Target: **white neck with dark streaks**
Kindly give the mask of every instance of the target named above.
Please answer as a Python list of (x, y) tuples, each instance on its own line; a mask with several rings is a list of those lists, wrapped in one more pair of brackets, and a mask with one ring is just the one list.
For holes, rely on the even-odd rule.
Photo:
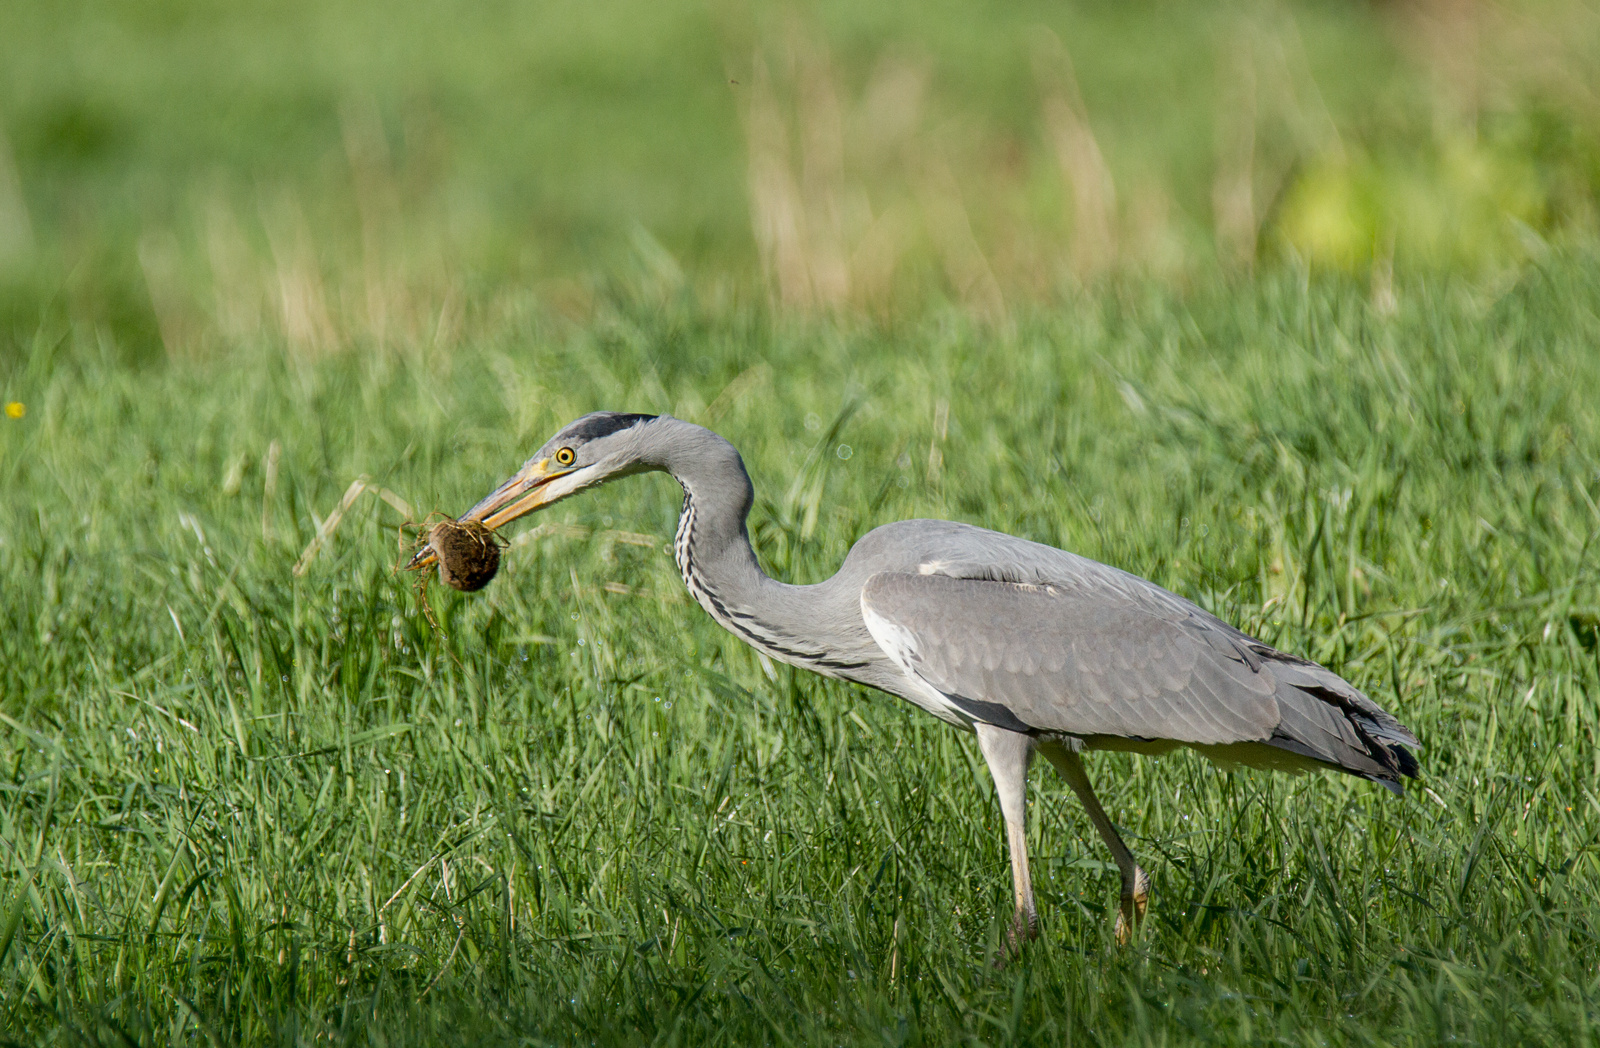
[(719, 624), (768, 656), (836, 677), (863, 664), (857, 659), (840, 659), (816, 633), (817, 624), (826, 620), (823, 587), (785, 585), (767, 576), (760, 566), (748, 537), (746, 519), (753, 500), (753, 489), (738, 453), (729, 443), (706, 430), (673, 420), (682, 430), (660, 446), (658, 459), (651, 464), (672, 474), (684, 489), (684, 502), (674, 540), (674, 558), (689, 591)]

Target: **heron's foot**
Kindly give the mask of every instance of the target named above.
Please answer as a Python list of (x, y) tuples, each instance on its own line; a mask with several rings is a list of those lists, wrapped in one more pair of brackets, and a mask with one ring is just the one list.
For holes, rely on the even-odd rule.
[(1125, 884), (1125, 890), (1122, 896), (1114, 930), (1115, 939), (1119, 945), (1127, 945), (1131, 943), (1147, 911), (1149, 895), (1149, 879), (1142, 869), (1135, 867), (1135, 875), (1131, 887)]
[(1019, 956), (1028, 942), (1038, 937), (1038, 920), (1036, 911), (1018, 909), (1007, 931), (1007, 940), (995, 962), (995, 968), (1003, 968), (1012, 960)]

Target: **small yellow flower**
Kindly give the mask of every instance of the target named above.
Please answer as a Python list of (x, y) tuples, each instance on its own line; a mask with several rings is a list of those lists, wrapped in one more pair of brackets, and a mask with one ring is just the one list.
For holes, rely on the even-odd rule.
[(19, 401), (8, 402), (5, 406), (5, 413), (8, 418), (13, 419), (22, 419), (26, 413), (26, 405)]

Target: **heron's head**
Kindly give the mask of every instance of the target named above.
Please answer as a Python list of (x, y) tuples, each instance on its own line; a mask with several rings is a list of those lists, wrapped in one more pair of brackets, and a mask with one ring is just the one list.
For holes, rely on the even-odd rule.
[[(641, 459), (645, 435), (658, 416), (615, 412), (594, 412), (571, 422), (551, 438), (514, 474), (459, 519), (482, 523), (492, 530), (568, 496), (612, 478), (650, 469)], [(408, 568), (423, 568), (435, 562), (435, 554), (427, 546), (414, 557)]]

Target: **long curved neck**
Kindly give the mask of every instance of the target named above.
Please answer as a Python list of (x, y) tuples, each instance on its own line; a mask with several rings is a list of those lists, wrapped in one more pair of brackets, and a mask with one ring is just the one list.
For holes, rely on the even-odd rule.
[(753, 487), (737, 449), (727, 441), (703, 427), (664, 417), (641, 458), (645, 466), (670, 473), (684, 489), (684, 501), (674, 542), (674, 558), (690, 592), (715, 620), (751, 645), (775, 658), (826, 673), (865, 665), (854, 659), (839, 660), (824, 644), (817, 644), (816, 628), (830, 595), (826, 586), (792, 586), (777, 582), (763, 572), (749, 539), (746, 522), (754, 498)]
[(684, 490), (684, 501), (674, 542), (674, 558), (692, 594), (718, 618), (717, 604), (731, 601), (740, 605), (751, 602), (762, 591), (777, 585), (761, 568), (748, 536), (746, 522), (754, 497), (753, 487), (738, 451), (727, 441), (704, 428), (673, 420), (674, 426), (650, 464), (671, 474)]

